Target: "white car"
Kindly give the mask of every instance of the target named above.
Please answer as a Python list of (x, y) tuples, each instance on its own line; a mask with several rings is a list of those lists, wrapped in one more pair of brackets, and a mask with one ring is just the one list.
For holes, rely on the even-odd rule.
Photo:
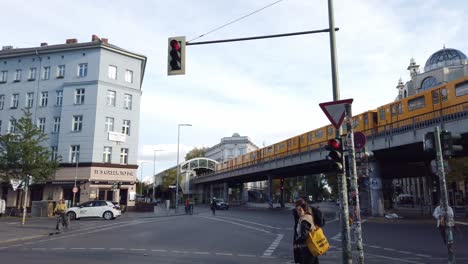
[(82, 204), (77, 207), (71, 207), (66, 211), (66, 215), (71, 219), (78, 219), (88, 217), (96, 217), (103, 218), (106, 220), (110, 220), (120, 216), (122, 212), (112, 202), (100, 200), (92, 201), (86, 202)]

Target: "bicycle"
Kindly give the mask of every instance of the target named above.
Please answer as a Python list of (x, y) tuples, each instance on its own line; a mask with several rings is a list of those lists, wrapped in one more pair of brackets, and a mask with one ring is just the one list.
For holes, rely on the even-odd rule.
[(68, 229), (69, 227), (69, 220), (68, 216), (65, 215), (65, 213), (59, 213), (57, 217), (56, 228), (57, 231), (61, 231), (64, 229), (62, 228)]

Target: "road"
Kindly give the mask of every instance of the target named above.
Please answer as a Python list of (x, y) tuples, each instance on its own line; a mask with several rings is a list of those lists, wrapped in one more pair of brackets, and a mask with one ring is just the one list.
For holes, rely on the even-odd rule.
[[(215, 217), (206, 209), (197, 209), (194, 215), (189, 215), (162, 217), (130, 218), (124, 216), (114, 221), (92, 220), (84, 220), (87, 224), (60, 234), (25, 241), (0, 244), (0, 252), (3, 264), (12, 262), (41, 264), (62, 263), (229, 263), (292, 263), (292, 218), (290, 210), (270, 210), (258, 208), (256, 209), (234, 209), (227, 211), (217, 211)], [(413, 221), (378, 219), (370, 219), (363, 223), (366, 263), (446, 263), (446, 251), (432, 221), (421, 220)], [(339, 225), (337, 220), (329, 219), (324, 229), (332, 247), (326, 256), (321, 256), (321, 263), (339, 263), (341, 259)], [(464, 250), (457, 250), (457, 263), (468, 263), (468, 252)], [(468, 241), (465, 237), (457, 237), (457, 249), (468, 248)], [(460, 226), (462, 234), (468, 234), (468, 226)], [(327, 206), (335, 210), (333, 206), (323, 204), (324, 210)]]

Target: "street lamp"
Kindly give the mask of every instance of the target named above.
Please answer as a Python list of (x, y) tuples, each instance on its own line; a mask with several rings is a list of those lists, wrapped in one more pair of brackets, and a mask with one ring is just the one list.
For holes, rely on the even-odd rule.
[(147, 163), (150, 164), (151, 164), (151, 162), (147, 162), (143, 161), (140, 164), (140, 168), (141, 166), (140, 171), (140, 194), (143, 195), (143, 164)]
[(154, 203), (155, 199), (155, 193), (156, 177), (156, 152), (161, 151), (165, 151), (163, 150), (155, 149), (154, 152), (153, 169), (153, 181), (152, 200)]
[(176, 194), (175, 211), (177, 212), (178, 206), (178, 202), (179, 196), (178, 198), (179, 182), (179, 176), (180, 172), (179, 159), (179, 151), (180, 133), (180, 127), (183, 126), (193, 126), (190, 124), (178, 124), (178, 134), (177, 151), (177, 167), (176, 184)]
[(77, 173), (79, 161), (79, 154), (76, 154), (75, 159), (76, 166), (75, 169), (74, 187), (73, 190), (73, 197), (72, 206), (75, 206), (75, 198), (76, 194), (75, 189), (77, 192), (77, 184), (76, 186), (77, 180)]

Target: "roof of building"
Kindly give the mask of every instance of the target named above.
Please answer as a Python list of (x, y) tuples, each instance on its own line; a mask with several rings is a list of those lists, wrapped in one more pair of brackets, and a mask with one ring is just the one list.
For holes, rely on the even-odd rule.
[(436, 52), (430, 56), (425, 65), (424, 70), (426, 72), (436, 69), (449, 66), (454, 66), (468, 64), (467, 60), (467, 56), (462, 52), (456, 49), (448, 48), (444, 48)]

